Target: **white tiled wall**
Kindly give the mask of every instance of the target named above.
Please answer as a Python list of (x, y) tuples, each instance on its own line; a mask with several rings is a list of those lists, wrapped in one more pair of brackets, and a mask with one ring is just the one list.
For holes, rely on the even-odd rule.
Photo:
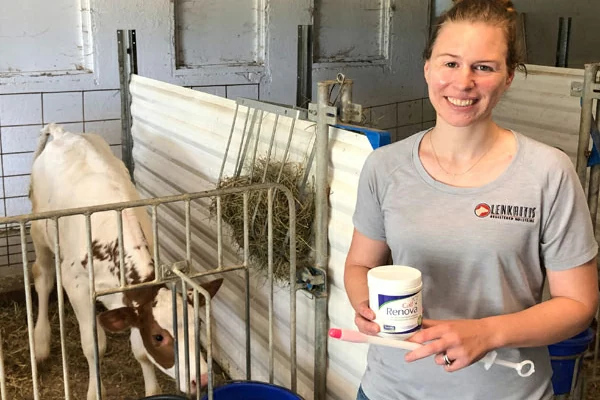
[(111, 145), (120, 147), (121, 142), (120, 105), (120, 90), (100, 90), (98, 91), (77, 91), (42, 93), (10, 94), (0, 95), (0, 172), (4, 190), (0, 194), (3, 205), (2, 216), (12, 216), (17, 214), (30, 212), (30, 206), (27, 197), (27, 190), (22, 189), (28, 185), (27, 177), (30, 173), (33, 152), (36, 146), (38, 134), (43, 125), (52, 122), (60, 123), (67, 130), (75, 132), (95, 132), (101, 134)]
[[(73, 132), (93, 132), (101, 134), (109, 143), (115, 154), (121, 156), (121, 127), (120, 118), (121, 110), (119, 90), (100, 90), (98, 91), (72, 91), (43, 93), (5, 94), (0, 95), (0, 216), (12, 216), (31, 213), (31, 206), (27, 197), (28, 193), (32, 159), (40, 129), (46, 124), (52, 122), (60, 123), (66, 130)], [(20, 264), (22, 256), (18, 231), (0, 225), (0, 267)], [(28, 246), (28, 258), (31, 262), (34, 258), (31, 242)]]
[(427, 129), (435, 125), (436, 114), (428, 98), (422, 98), (403, 102), (375, 106), (364, 109), (363, 113), (366, 125), (379, 129), (389, 131), (392, 137), (392, 142), (397, 141), (405, 138), (424, 129)]
[(239, 84), (237, 85), (228, 85), (206, 86), (190, 86), (191, 89), (231, 99), (235, 99), (241, 97), (259, 100), (259, 84)]

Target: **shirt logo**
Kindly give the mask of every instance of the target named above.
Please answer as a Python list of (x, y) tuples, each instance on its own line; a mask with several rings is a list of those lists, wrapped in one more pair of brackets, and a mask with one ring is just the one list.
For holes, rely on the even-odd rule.
[(487, 203), (480, 203), (475, 206), (474, 211), (475, 215), (480, 218), (501, 219), (510, 221), (534, 223), (536, 216), (536, 207), (530, 207), (517, 205), (495, 204), (488, 205)]
[(484, 203), (481, 203), (476, 206), (474, 211), (476, 216), (480, 218), (482, 218), (487, 217), (490, 213), (490, 206)]

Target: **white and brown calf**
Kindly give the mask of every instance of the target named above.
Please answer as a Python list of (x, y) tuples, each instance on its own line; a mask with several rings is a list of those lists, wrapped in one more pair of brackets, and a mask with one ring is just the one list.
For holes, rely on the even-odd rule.
[[(135, 200), (140, 198), (123, 163), (113, 155), (108, 145), (100, 136), (93, 134), (75, 134), (63, 131), (61, 127), (51, 124), (42, 130), (32, 168), (30, 195), (33, 213)], [(100, 359), (105, 354), (106, 336), (104, 330), (115, 331), (131, 328), (131, 344), (134, 355), (141, 365), (147, 396), (160, 393), (154, 370), (154, 365), (170, 376), (175, 377), (175, 366), (172, 291), (164, 286), (153, 286), (99, 297), (107, 310), (99, 315), (98, 342)], [(79, 215), (59, 218), (59, 233), (61, 276), (63, 285), (78, 320), (83, 351), (87, 359), (90, 373), (87, 400), (96, 399), (94, 364), (93, 319), (97, 317), (91, 313), (88, 269), (92, 263), (88, 259), (85, 217)], [(54, 286), (55, 276), (53, 254), (55, 239), (54, 223), (49, 220), (32, 221), (31, 233), (37, 258), (33, 266), (34, 285), (39, 297), (38, 316), (34, 333), (34, 350), (38, 362), (47, 358), (50, 350), (50, 327), (48, 317), (48, 297)], [(153, 246), (149, 217), (143, 208), (123, 210), (122, 217), (126, 284), (134, 284), (154, 280), (154, 262), (151, 255)], [(93, 249), (93, 263), (96, 291), (119, 287), (120, 262), (116, 210), (92, 214), (91, 218)], [(186, 300), (177, 295), (179, 353), (181, 390), (186, 392), (185, 381), (191, 382), (191, 393), (207, 383), (207, 364), (201, 359), (201, 382), (196, 382), (195, 362), (191, 361), (189, 380), (185, 380), (183, 310), (187, 309), (189, 325), (189, 352), (192, 361), (195, 353), (193, 308)], [(222, 284), (222, 278), (203, 285), (213, 296)], [(54, 139), (47, 143), (50, 134)]]

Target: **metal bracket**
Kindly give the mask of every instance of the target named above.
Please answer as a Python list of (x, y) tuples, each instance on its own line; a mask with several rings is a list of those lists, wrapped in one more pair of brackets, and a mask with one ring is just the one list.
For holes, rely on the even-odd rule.
[(187, 261), (179, 261), (172, 264), (164, 264), (160, 266), (160, 271), (162, 278), (172, 278), (177, 276), (173, 271), (175, 268), (186, 274), (190, 273), (190, 269)]
[[(571, 86), (570, 95), (574, 97), (582, 97), (583, 89), (584, 91), (584, 86), (583, 82), (576, 81), (572, 81)], [(591, 98), (596, 99), (600, 99), (600, 84), (598, 83), (594, 83), (596, 84), (592, 84), (592, 93)]]
[(311, 267), (307, 267), (302, 269), (298, 272), (298, 278), (297, 285), (298, 289), (307, 291), (309, 295), (314, 296), (319, 296), (326, 293), (326, 277), (324, 271), (317, 268)]
[(362, 105), (354, 103), (347, 103), (343, 105), (342, 116), (342, 122), (349, 122), (362, 123)]
[(261, 100), (261, 101), (256, 100), (247, 98), (240, 97), (235, 100), (237, 104), (248, 108), (252, 108), (261, 110), (282, 116), (307, 120), (307, 110), (303, 108), (295, 106), (291, 106), (283, 104)]
[[(322, 108), (326, 114), (325, 119), (326, 117), (326, 124), (333, 125), (337, 124), (337, 108), (332, 106), (326, 106)], [(317, 123), (319, 106), (315, 103), (309, 103), (308, 114), (308, 120), (315, 122)]]

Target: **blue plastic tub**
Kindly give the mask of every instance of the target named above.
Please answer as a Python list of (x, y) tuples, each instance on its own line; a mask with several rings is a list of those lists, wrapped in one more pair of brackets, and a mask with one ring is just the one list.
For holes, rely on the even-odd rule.
[(594, 337), (593, 329), (589, 328), (579, 334), (567, 340), (548, 346), (553, 371), (552, 382), (553, 388), (556, 395), (566, 394), (570, 393), (572, 384), (574, 377), (577, 381), (578, 376), (573, 377), (576, 364), (578, 365), (580, 371), (582, 359), (581, 355), (585, 352)]
[[(273, 400), (304, 400), (299, 396), (283, 387), (262, 382), (252, 381), (231, 381), (223, 385), (214, 389), (214, 400)], [(201, 400), (207, 400), (209, 395), (205, 395)]]

